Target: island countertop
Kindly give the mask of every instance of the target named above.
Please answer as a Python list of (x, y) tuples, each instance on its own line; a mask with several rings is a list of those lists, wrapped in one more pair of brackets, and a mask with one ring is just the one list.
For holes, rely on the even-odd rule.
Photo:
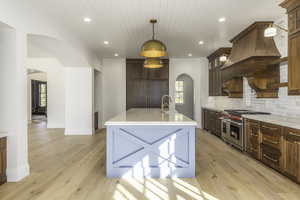
[(138, 108), (134, 108), (122, 113), (107, 121), (106, 121), (105, 125), (182, 125), (197, 126), (197, 122), (175, 111), (163, 112), (162, 113), (160, 109), (150, 109)]

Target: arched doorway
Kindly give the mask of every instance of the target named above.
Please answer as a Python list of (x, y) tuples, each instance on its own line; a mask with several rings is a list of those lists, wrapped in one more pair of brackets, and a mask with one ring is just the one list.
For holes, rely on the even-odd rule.
[(178, 112), (183, 114), (188, 117), (192, 119), (194, 119), (194, 82), (192, 78), (188, 75), (186, 74), (182, 74), (177, 77), (175, 85), (175, 107)]

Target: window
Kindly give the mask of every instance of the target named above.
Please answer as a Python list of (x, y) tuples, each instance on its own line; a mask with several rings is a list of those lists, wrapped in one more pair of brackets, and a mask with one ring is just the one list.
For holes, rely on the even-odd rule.
[(40, 102), (39, 100), (40, 105), (38, 106), (42, 107), (46, 107), (47, 101), (47, 93), (46, 84), (44, 83), (40, 84), (39, 85), (39, 92)]
[(184, 102), (184, 81), (176, 81), (175, 87), (176, 91), (175, 96), (175, 103), (178, 104), (183, 104)]

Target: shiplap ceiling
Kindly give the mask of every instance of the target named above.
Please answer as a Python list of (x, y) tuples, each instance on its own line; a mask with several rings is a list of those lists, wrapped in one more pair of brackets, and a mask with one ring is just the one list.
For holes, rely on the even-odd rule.
[[(195, 57), (199, 57), (206, 56), (219, 47), (226, 46), (230, 46), (229, 40), (243, 29), (255, 21), (262, 20), (276, 20), (286, 12), (278, 6), (281, 0), (27, 0), (31, 3), (38, 9), (43, 9), (48, 16), (62, 24), (77, 35), (102, 57), (113, 57), (116, 52), (122, 57), (138, 57), (140, 48), (143, 42), (151, 38), (151, 27), (149, 23), (149, 19), (154, 18), (158, 19), (158, 23), (156, 27), (157, 38), (165, 43), (168, 47), (169, 57), (176, 57), (180, 58), (185, 57), (190, 53)], [(83, 17), (90, 17), (93, 21), (89, 24), (83, 22)], [(226, 17), (226, 22), (220, 24), (217, 20), (221, 17)], [(110, 41), (109, 45), (102, 44), (105, 40)], [(201, 40), (205, 41), (204, 45), (197, 44)]]

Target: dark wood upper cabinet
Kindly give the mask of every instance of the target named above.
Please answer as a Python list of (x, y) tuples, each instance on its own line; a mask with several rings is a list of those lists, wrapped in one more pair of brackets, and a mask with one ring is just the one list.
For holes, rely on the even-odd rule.
[(127, 110), (133, 108), (159, 108), (161, 104), (161, 97), (166, 94), (169, 94), (169, 60), (165, 59), (163, 61), (164, 67), (157, 69), (147, 69), (143, 67), (144, 59), (127, 59), (126, 62), (126, 106)]
[(207, 57), (209, 61), (209, 96), (227, 96), (227, 94), (223, 89), (223, 82), (221, 73), (221, 67), (222, 67), (224, 63), (220, 62), (220, 57), (224, 55), (228, 57), (231, 51), (231, 48), (220, 48)]
[(280, 4), (280, 6), (287, 9), (288, 17), (289, 36), (288, 49), (288, 89), (289, 95), (300, 95), (300, 75), (299, 77), (300, 71), (300, 1), (298, 0), (286, 0)]

